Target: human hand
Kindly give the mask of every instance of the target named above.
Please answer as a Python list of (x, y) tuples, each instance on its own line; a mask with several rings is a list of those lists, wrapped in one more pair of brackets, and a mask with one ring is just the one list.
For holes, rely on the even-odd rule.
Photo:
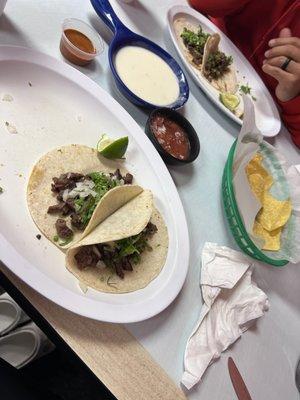
[[(273, 77), (278, 81), (278, 84), (275, 91), (277, 98), (281, 101), (287, 101), (292, 99), (300, 94), (300, 38), (296, 37), (293, 37), (289, 28), (285, 28), (281, 30), (278, 38), (270, 40), (269, 43), (270, 49), (264, 53), (266, 58), (264, 61), (262, 68), (264, 72)], [(290, 61), (284, 70), (284, 65), (290, 58)]]

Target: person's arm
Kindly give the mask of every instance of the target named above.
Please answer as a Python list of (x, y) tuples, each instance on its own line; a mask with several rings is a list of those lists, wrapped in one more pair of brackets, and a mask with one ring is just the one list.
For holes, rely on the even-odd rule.
[(232, 14), (241, 9), (248, 3), (252, 0), (189, 0), (190, 5), (199, 11), (204, 14), (214, 17), (224, 17), (228, 15)]

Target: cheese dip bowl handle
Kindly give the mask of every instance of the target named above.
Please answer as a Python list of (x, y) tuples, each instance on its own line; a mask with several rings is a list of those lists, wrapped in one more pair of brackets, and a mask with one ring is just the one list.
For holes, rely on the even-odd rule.
[(127, 29), (117, 16), (109, 2), (110, 1), (104, 0), (91, 0), (91, 3), (95, 10), (98, 15), (113, 33), (116, 33), (117, 29), (123, 28)]

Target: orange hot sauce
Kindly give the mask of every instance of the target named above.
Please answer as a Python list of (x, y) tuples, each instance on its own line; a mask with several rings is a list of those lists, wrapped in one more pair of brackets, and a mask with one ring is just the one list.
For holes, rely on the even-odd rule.
[(66, 37), (79, 51), (77, 51), (64, 41), (62, 40), (60, 44), (60, 49), (63, 56), (73, 63), (79, 65), (84, 65), (91, 61), (90, 57), (88, 55), (86, 56), (80, 52), (81, 51), (90, 54), (95, 54), (96, 50), (91, 40), (85, 35), (79, 31), (72, 29), (65, 29), (64, 33)]

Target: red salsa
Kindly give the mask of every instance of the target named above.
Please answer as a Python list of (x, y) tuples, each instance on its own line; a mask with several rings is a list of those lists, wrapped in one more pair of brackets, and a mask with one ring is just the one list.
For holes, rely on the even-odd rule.
[(162, 148), (174, 157), (180, 160), (187, 160), (190, 154), (190, 143), (187, 134), (183, 128), (173, 120), (161, 114), (156, 114), (152, 119), (150, 125), (151, 125), (151, 129)]

